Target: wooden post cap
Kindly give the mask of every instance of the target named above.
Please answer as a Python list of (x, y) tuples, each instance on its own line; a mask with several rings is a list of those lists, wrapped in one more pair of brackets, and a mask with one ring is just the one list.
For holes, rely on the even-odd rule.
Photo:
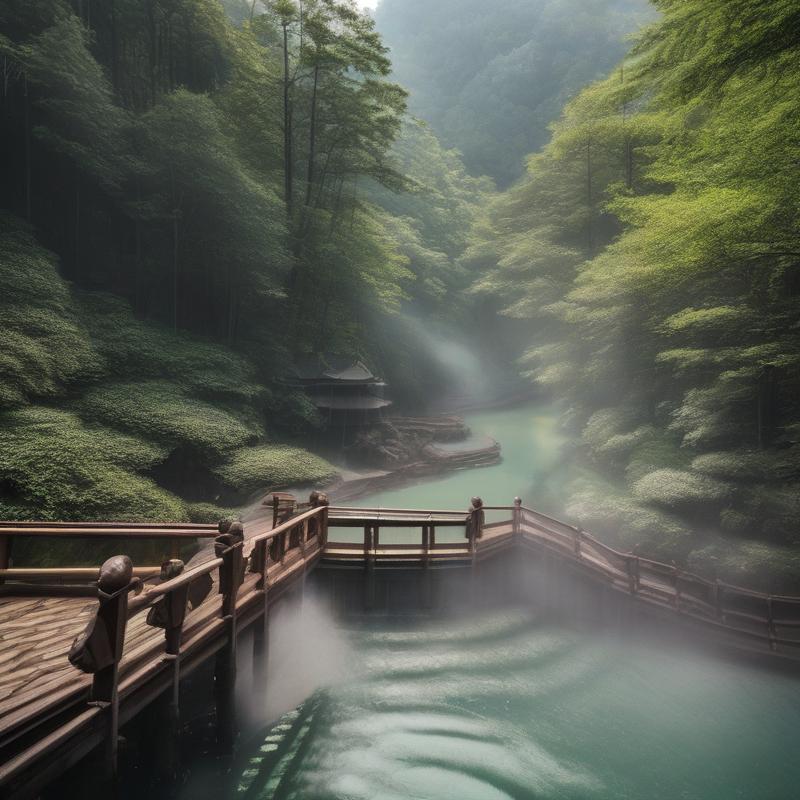
[(170, 559), (162, 563), (160, 574), (160, 581), (166, 581), (179, 576), (183, 571), (185, 566), (183, 561), (179, 559)]
[(133, 565), (132, 561), (128, 556), (118, 555), (110, 558), (104, 562), (100, 569), (100, 576), (98, 582), (98, 586), (100, 590), (107, 594), (112, 594), (123, 589), (130, 584), (133, 574)]
[(243, 525), (240, 521), (236, 521), (231, 523), (227, 533), (237, 541), (244, 541), (244, 529)]

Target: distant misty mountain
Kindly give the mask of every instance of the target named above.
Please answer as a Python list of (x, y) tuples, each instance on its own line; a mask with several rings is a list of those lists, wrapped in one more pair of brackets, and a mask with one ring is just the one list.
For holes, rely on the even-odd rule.
[(396, 79), (412, 91), (410, 111), (431, 123), (446, 145), (460, 149), (471, 173), (490, 175), (503, 187), (522, 175), (525, 155), (540, 148), (549, 139), (548, 124), (557, 118), (564, 103), (583, 86), (611, 70), (630, 44), (625, 38), (655, 16), (648, 0), (429, 0), (382, 0), (375, 13), (378, 27), (390, 49)]

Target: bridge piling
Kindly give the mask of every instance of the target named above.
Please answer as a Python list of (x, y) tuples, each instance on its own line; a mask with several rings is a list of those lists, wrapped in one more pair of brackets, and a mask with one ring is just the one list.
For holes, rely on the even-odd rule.
[(223, 560), (219, 573), (219, 591), (222, 596), (222, 617), (226, 628), (225, 643), (215, 656), (214, 687), (217, 722), (218, 745), (224, 754), (232, 753), (235, 736), (235, 689), (237, 658), (237, 608), (236, 604), (238, 589), (242, 582), (244, 573), (243, 550), (243, 529), (240, 522), (230, 525), (229, 531), (215, 538), (215, 555)]

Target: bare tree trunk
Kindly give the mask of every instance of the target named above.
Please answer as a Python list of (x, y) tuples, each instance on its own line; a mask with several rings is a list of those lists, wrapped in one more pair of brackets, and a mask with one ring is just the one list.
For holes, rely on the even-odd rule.
[(29, 223), (32, 219), (31, 175), (31, 132), (30, 109), (30, 99), (27, 73), (24, 77), (24, 126), (25, 130), (24, 134), (25, 138), (25, 196), (26, 218)]
[(142, 311), (142, 293), (141, 288), (142, 278), (141, 227), (141, 223), (137, 216), (135, 220), (135, 258), (134, 311), (137, 316), (143, 316)]
[(179, 213), (176, 209), (173, 213), (173, 330), (177, 332), (178, 326), (178, 297), (179, 245)]
[(75, 217), (74, 221), (75, 225), (74, 234), (74, 255), (76, 280), (79, 284), (82, 275), (81, 256), (81, 175), (79, 170), (76, 166), (75, 171)]
[(309, 148), (307, 178), (307, 184), (305, 204), (308, 207), (311, 203), (316, 153), (316, 129), (317, 107), (317, 99), (319, 72), (319, 64), (315, 64), (314, 71), (314, 78), (311, 103), (309, 139)]
[(293, 199), (292, 137), (291, 122), (289, 62), (288, 41), (288, 23), (283, 23), (284, 65), (284, 141), (285, 194), (287, 213), (291, 219)]
[(147, 10), (150, 46), (149, 53), (149, 61), (151, 106), (155, 106), (156, 102), (157, 91), (158, 37), (155, 15), (154, 0), (148, 0)]
[(119, 80), (118, 37), (116, 7), (116, 0), (110, 0), (111, 43), (111, 65), (112, 85), (115, 92), (117, 92), (119, 87)]

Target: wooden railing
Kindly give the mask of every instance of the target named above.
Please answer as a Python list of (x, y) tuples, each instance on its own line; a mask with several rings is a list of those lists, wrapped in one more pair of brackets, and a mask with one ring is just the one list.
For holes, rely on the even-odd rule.
[[(273, 506), (275, 527), (270, 530), (251, 529), (248, 539), (238, 523), (220, 530), (208, 525), (132, 525), (125, 523), (0, 523), (5, 559), (0, 567), (0, 596), (83, 597), (97, 599), (96, 618), (102, 622), (103, 647), (82, 652), (78, 642), (71, 659), (92, 676), (76, 684), (73, 671), (70, 684), (17, 703), (12, 712), (0, 715), (0, 786), (4, 790), (32, 777), (41, 764), (60, 763), (58, 754), (79, 735), (107, 748), (106, 764), (115, 767), (118, 726), (166, 689), (177, 708), (180, 675), (215, 653), (220, 686), (234, 673), (237, 630), (264, 617), (269, 602), (302, 575), (315, 560), (361, 562), (374, 580), (374, 568), (382, 562), (429, 568), (445, 561), (472, 567), (502, 551), (523, 547), (552, 555), (607, 586), (637, 600), (714, 627), (730, 635), (757, 641), (781, 653), (800, 656), (800, 598), (760, 593), (702, 577), (677, 567), (611, 548), (579, 528), (525, 507), (518, 498), (511, 506), (481, 506), (464, 511), (369, 508), (329, 508), (317, 498), (311, 506), (290, 505), (293, 516), (281, 522), (288, 506), (282, 496)], [(54, 569), (15, 568), (9, 564), (10, 541), (20, 537), (101, 537), (124, 541), (135, 539), (213, 539), (213, 548), (187, 566), (175, 558), (158, 567), (128, 568), (123, 586), (111, 586), (101, 569), (76, 568)], [(380, 541), (383, 528), (418, 528), (421, 536), (417, 541), (398, 543)], [(362, 528), (362, 542), (329, 541), (329, 527)], [(464, 539), (437, 542), (437, 529), (464, 530)], [(485, 515), (502, 515), (500, 520), (485, 522)]]
[(758, 592), (718, 580), (710, 580), (672, 564), (667, 564), (612, 548), (581, 529), (527, 508), (522, 508), (521, 531), (524, 541), (551, 551), (579, 565), (614, 587), (650, 604), (672, 609), (677, 613), (748, 638), (761, 640), (774, 650), (781, 648), (800, 653), (800, 597), (781, 596)]
[[(392, 508), (330, 508), (330, 527), (364, 527), (364, 543), (331, 541), (325, 553), (326, 559), (352, 560), (362, 557), (369, 565), (386, 561), (419, 561), (425, 565), (436, 559), (479, 561), (518, 543), (552, 552), (605, 583), (642, 601), (747, 638), (760, 640), (774, 650), (783, 649), (800, 654), (800, 598), (757, 592), (718, 580), (710, 580), (682, 568), (612, 548), (578, 527), (523, 506), (518, 498), (511, 506), (482, 506), (478, 511), (460, 512), (449, 510), (424, 511)], [(380, 542), (380, 528), (415, 527), (421, 530), (421, 540), (401, 544)], [(437, 526), (464, 527), (464, 543), (439, 543), (434, 539)], [(502, 520), (481, 525), (467, 524), (479, 511), (508, 513)]]
[[(233, 525), (222, 533), (213, 526), (70, 524), (0, 524), (2, 536), (101, 536), (122, 540), (145, 538), (214, 538), (214, 553), (187, 568), (174, 558), (160, 567), (129, 569), (124, 587), (109, 591), (103, 568), (42, 569), (8, 568), (1, 571), (4, 596), (74, 596), (98, 599), (96, 617), (100, 624), (90, 621), (85, 634), (101, 638), (75, 657), (76, 645), (70, 655), (75, 665), (92, 676), (89, 685), (68, 680), (69, 686), (50, 691), (39, 712), (28, 704), (0, 717), (0, 788), (11, 785), (47, 754), (52, 754), (77, 735), (93, 736), (108, 748), (105, 762), (113, 772), (117, 761), (116, 748), (123, 700), (125, 720), (137, 712), (142, 688), (152, 684), (160, 692), (168, 689), (176, 705), (182, 664), (207, 657), (207, 646), (217, 639), (228, 652), (228, 662), (235, 658), (237, 628), (258, 619), (266, 610), (268, 596), (299, 575), (321, 554), (327, 531), (327, 506), (311, 509), (245, 541), (241, 525)], [(36, 727), (73, 709), (68, 722), (45, 735), (35, 746), (16, 751), (15, 744)], [(134, 644), (128, 649), (125, 635), (133, 630)], [(170, 571), (173, 577), (157, 578), (162, 569)], [(161, 627), (163, 638), (147, 633)], [(136, 621), (147, 611), (147, 621)]]

